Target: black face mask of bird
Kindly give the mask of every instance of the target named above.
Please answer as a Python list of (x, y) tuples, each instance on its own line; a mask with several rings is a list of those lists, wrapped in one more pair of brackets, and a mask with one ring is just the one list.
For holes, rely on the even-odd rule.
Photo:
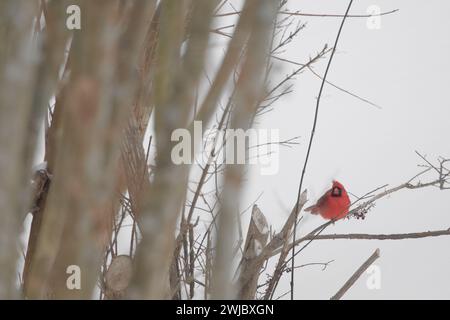
[(342, 190), (338, 187), (333, 187), (332, 190), (331, 196), (334, 197), (338, 197), (342, 196)]

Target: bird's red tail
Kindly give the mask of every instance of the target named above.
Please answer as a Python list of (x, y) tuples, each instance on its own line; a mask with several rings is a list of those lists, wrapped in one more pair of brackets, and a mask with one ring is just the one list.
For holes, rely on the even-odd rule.
[(312, 214), (318, 214), (319, 212), (319, 208), (315, 205), (311, 205), (313, 206), (308, 207), (305, 209), (303, 210), (306, 212), (310, 212)]

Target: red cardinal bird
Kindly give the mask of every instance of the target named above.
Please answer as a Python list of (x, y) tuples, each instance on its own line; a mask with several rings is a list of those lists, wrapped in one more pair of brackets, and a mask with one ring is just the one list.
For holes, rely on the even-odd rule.
[(337, 220), (345, 217), (348, 213), (350, 204), (350, 200), (346, 191), (343, 185), (337, 181), (333, 181), (332, 188), (325, 193), (317, 202), (316, 204), (305, 209), (304, 211), (309, 212), (313, 214), (319, 214), (325, 219), (329, 220), (333, 219)]

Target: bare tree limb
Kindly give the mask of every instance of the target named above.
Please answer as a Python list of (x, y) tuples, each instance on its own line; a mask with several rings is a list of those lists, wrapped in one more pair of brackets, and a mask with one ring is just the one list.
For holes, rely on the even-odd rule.
[(355, 272), (336, 294), (329, 299), (331, 300), (338, 300), (342, 298), (342, 297), (351, 287), (367, 269), (374, 261), (380, 257), (380, 250), (376, 249), (372, 255), (362, 264), (360, 268), (358, 268)]
[(425, 238), (429, 237), (450, 236), (450, 228), (445, 230), (440, 230), (420, 232), (410, 233), (384, 234), (364, 234), (360, 233), (340, 234), (328, 234), (315, 236), (306, 236), (298, 240), (305, 241), (313, 239), (317, 240), (336, 240), (340, 239), (355, 240), (393, 240), (416, 239)]

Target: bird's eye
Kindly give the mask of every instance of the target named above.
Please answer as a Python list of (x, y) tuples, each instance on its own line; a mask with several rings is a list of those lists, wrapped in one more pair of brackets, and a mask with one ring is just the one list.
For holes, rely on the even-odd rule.
[(333, 187), (332, 192), (332, 196), (336, 197), (340, 197), (342, 194), (342, 190), (338, 187)]

